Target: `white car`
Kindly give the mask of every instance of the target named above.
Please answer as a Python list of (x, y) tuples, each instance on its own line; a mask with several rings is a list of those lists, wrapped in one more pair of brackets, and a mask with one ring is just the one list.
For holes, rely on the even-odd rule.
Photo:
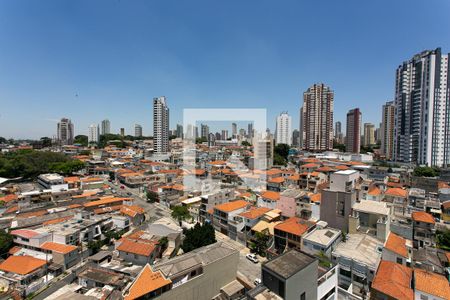
[(255, 286), (257, 286), (261, 284), (262, 282), (260, 278), (256, 278), (254, 281)]
[(248, 259), (254, 263), (258, 263), (259, 261), (256, 255), (254, 254), (247, 254), (246, 257)]

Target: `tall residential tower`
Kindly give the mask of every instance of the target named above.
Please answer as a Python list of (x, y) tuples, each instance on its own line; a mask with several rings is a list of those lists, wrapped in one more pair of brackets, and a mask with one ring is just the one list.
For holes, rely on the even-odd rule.
[(303, 144), (305, 150), (314, 151), (318, 151), (333, 150), (333, 111), (334, 93), (329, 87), (322, 84), (315, 84), (308, 89), (303, 95), (304, 101), (302, 109), (302, 122), (301, 126), (303, 133), (299, 133), (304, 137)]
[(59, 123), (58, 121), (57, 128), (57, 138), (58, 142), (62, 145), (69, 145), (73, 144), (74, 136), (74, 128), (73, 124), (70, 119), (66, 118), (62, 118)]
[(347, 114), (346, 137), (346, 151), (353, 153), (360, 153), (361, 137), (361, 113), (358, 107), (350, 110)]
[(289, 116), (287, 112), (283, 112), (277, 117), (276, 124), (276, 130), (275, 135), (276, 143), (279, 144), (283, 144), (292, 145), (292, 120), (291, 116)]
[(441, 48), (433, 50), (427, 50), (416, 55), (398, 67), (396, 72), (395, 109), (394, 146), (393, 158), (397, 161), (425, 164), (429, 166), (443, 166), (450, 163), (450, 115), (449, 87), (450, 83), (449, 64), (449, 54), (441, 54)]
[(154, 152), (160, 154), (169, 152), (169, 109), (167, 105), (167, 101), (165, 96), (153, 98), (153, 130)]
[(385, 156), (385, 158), (389, 160), (393, 158), (394, 129), (395, 107), (393, 101), (391, 101), (382, 106), (382, 121), (380, 127), (381, 135), (380, 140), (381, 138), (381, 144), (380, 153)]

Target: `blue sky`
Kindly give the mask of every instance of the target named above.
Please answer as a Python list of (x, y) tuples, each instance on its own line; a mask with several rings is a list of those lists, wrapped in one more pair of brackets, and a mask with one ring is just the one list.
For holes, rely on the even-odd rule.
[(171, 129), (181, 120), (183, 108), (267, 108), (270, 127), (274, 127), (276, 115), (286, 110), (293, 116), (294, 128), (298, 128), (298, 111), (302, 101), (302, 93), (315, 82), (325, 82), (335, 91), (335, 120), (345, 121), (345, 112), (354, 107), (361, 107), (364, 122), (380, 122), (382, 102), (393, 98), (395, 68), (404, 60), (425, 49), (440, 47), (450, 53), (450, 1), (335, 1), (249, 1), (181, 1), (165, 0), (137, 1), (112, 0), (108, 1), (21, 1), (0, 1), (0, 136), (22, 138), (36, 138), (55, 135), (56, 119), (66, 116), (74, 121), (76, 134), (86, 134), (88, 125), (109, 117), (114, 133), (123, 127), (131, 134), (134, 122), (141, 124), (147, 136), (152, 130), (152, 97), (167, 95), (171, 113)]

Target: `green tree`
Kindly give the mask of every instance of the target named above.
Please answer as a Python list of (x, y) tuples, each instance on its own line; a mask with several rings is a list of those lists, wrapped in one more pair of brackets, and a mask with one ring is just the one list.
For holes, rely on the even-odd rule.
[(81, 144), (83, 146), (87, 146), (88, 144), (88, 137), (85, 135), (78, 135), (74, 137), (74, 144)]
[(3, 137), (0, 137), (0, 144), (6, 144), (7, 143), (7, 139)]
[(13, 244), (13, 236), (5, 231), (6, 230), (0, 229), (0, 255), (2, 255), (2, 256), (6, 254), (12, 246)]
[(256, 232), (255, 236), (255, 240), (250, 244), (250, 248), (253, 252), (258, 254), (259, 255), (264, 257), (266, 255), (266, 251), (268, 247), (268, 244), (270, 237), (266, 234), (258, 232)]
[(200, 144), (206, 142), (207, 142), (207, 141), (206, 137), (199, 137), (201, 138), (196, 138), (196, 144)]
[(172, 209), (172, 211), (171, 216), (179, 221), (181, 227), (181, 223), (183, 219), (184, 220), (191, 218), (191, 216), (188, 210), (187, 206), (174, 206)]
[(28, 179), (37, 177), (39, 174), (51, 172), (56, 172), (66, 174), (76, 171), (84, 167), (84, 163), (80, 161), (72, 159), (68, 156), (61, 153), (57, 153), (46, 151), (21, 150), (19, 151), (11, 152), (3, 154), (0, 154), (0, 177), (14, 178), (15, 177), (22, 177)]
[(216, 242), (215, 233), (213, 226), (208, 223), (201, 225), (198, 222), (193, 228), (189, 229), (185, 232), (185, 238), (181, 247), (185, 253), (189, 252), (198, 248), (212, 244)]
[(252, 144), (247, 141), (242, 141), (241, 144), (243, 146), (247, 146), (245, 147), (249, 146), (252, 146)]
[(420, 166), (415, 168), (413, 174), (414, 176), (423, 177), (435, 177), (439, 175), (439, 170), (431, 167), (426, 166), (422, 167), (421, 168)]
[(150, 190), (149, 189), (146, 193), (146, 197), (148, 202), (153, 203), (158, 201), (158, 195), (157, 193)]
[(443, 231), (437, 231), (436, 234), (436, 242), (438, 247), (447, 251), (450, 251), (450, 230), (447, 230)]

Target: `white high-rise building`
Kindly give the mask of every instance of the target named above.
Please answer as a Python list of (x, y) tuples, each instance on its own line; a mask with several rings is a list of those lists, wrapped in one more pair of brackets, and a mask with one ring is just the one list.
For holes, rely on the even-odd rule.
[(74, 128), (73, 124), (70, 119), (66, 118), (62, 118), (60, 122), (58, 122), (57, 127), (57, 136), (58, 142), (62, 145), (69, 145), (73, 144), (74, 134)]
[(88, 138), (88, 143), (98, 143), (99, 141), (99, 126), (95, 124), (91, 124), (89, 127)]
[(450, 164), (450, 123), (449, 78), (449, 54), (441, 54), (441, 48), (433, 50), (427, 50), (416, 55), (398, 67), (396, 72), (395, 115), (393, 159), (397, 161), (424, 164), (430, 166), (442, 166)]
[(143, 133), (142, 126), (138, 124), (135, 124), (134, 127), (135, 137), (142, 137)]
[(111, 132), (110, 125), (110, 121), (107, 119), (106, 119), (101, 122), (101, 134), (103, 135), (112, 133)]
[(385, 156), (386, 159), (390, 160), (393, 155), (394, 131), (395, 110), (395, 106), (393, 101), (391, 101), (382, 106), (382, 120), (380, 128), (381, 134), (381, 142), (380, 153)]
[(153, 130), (154, 152), (160, 154), (169, 152), (169, 109), (167, 105), (167, 100), (165, 96), (153, 98)]
[(303, 146), (305, 150), (314, 151), (318, 151), (333, 150), (333, 113), (334, 93), (330, 88), (322, 83), (318, 84), (315, 84), (303, 93), (303, 99), (304, 99), (301, 116), (302, 123), (301, 127), (303, 132)]
[(276, 130), (275, 135), (277, 144), (283, 144), (292, 145), (292, 120), (291, 116), (289, 116), (287, 112), (283, 112), (277, 117), (276, 124)]

